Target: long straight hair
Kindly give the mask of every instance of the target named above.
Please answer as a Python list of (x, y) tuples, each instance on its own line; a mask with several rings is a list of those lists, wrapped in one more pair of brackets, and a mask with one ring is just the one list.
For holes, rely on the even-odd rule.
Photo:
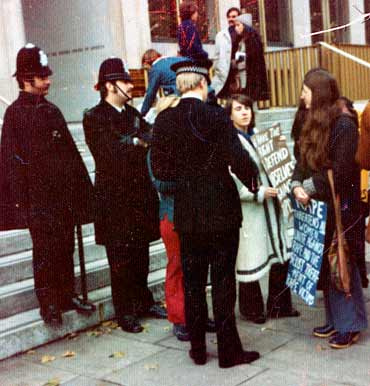
[(312, 101), (307, 115), (307, 119), (302, 129), (300, 140), (300, 157), (303, 167), (316, 171), (324, 167), (330, 167), (329, 150), (328, 146), (331, 126), (335, 118), (340, 115), (341, 110), (336, 103), (340, 95), (339, 89), (336, 79), (327, 71), (322, 69), (312, 72), (306, 74), (303, 82), (312, 92)]

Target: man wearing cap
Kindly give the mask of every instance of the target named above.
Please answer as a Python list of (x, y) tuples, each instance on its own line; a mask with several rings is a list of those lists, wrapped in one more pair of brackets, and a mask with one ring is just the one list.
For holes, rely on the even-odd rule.
[(216, 324), (219, 366), (223, 368), (254, 361), (260, 356), (257, 352), (248, 352), (243, 350), (236, 326), (234, 310), (236, 298), (235, 277), (235, 264), (239, 241), (239, 230), (242, 219), (240, 202), (238, 192), (229, 172), (229, 165), (242, 182), (252, 191), (256, 191), (256, 167), (247, 152), (243, 150), (236, 131), (226, 113), (222, 108), (204, 103), (207, 98), (207, 85), (210, 81), (208, 71), (212, 63), (208, 59), (201, 62), (190, 61), (178, 63), (172, 66), (177, 76), (177, 88), (182, 95), (178, 105), (162, 111), (157, 117), (154, 125), (151, 158), (154, 177), (164, 181), (173, 181), (176, 188), (174, 194), (174, 226), (179, 235), (184, 279), (186, 324), (190, 333), (191, 349), (189, 353), (195, 364), (202, 365), (206, 363), (207, 357), (205, 336), (207, 319), (206, 286), (209, 265), (211, 272), (213, 310)]
[(95, 187), (98, 205), (98, 212), (95, 224), (96, 243), (105, 245), (111, 273), (112, 298), (118, 322), (122, 329), (136, 334), (143, 329), (137, 317), (144, 315), (151, 315), (162, 318), (167, 318), (166, 310), (154, 302), (152, 294), (148, 288), (147, 283), (149, 268), (149, 242), (159, 238), (159, 208), (158, 197), (149, 177), (146, 165), (147, 142), (151, 139), (150, 128), (136, 109), (126, 103), (132, 98), (133, 83), (120, 58), (111, 58), (104, 61), (100, 66), (98, 82), (94, 88), (100, 92), (101, 100), (99, 104), (85, 113), (83, 123), (86, 141), (95, 160), (96, 168)]
[(29, 228), (33, 243), (33, 265), (35, 292), (40, 304), (40, 314), (46, 323), (62, 323), (61, 312), (70, 309), (85, 312), (94, 311), (94, 305), (84, 302), (76, 296), (74, 286), (74, 266), (73, 262), (75, 225), (92, 221), (93, 188), (86, 168), (70, 134), (63, 116), (59, 109), (45, 99), (51, 82), (49, 77), (52, 73), (45, 52), (32, 44), (28, 44), (18, 52), (15, 76), (20, 88), (20, 93), (16, 101), (7, 108), (2, 129), (0, 165), (0, 187), (1, 197), (0, 230)]

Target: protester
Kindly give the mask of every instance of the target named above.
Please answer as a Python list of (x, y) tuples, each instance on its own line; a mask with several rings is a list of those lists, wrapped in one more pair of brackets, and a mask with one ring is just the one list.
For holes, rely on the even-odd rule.
[[(305, 97), (305, 93), (302, 87), (299, 104), (293, 124), (291, 135), (294, 140), (294, 155), (297, 160), (299, 159), (300, 134), (308, 116), (308, 109), (306, 108)], [(369, 282), (367, 275), (367, 271), (365, 257), (365, 252), (364, 235), (360, 234), (356, 241), (356, 247), (357, 263), (361, 278), (362, 287), (367, 289)], [(356, 125), (358, 128), (358, 118), (356, 110), (354, 108), (352, 101), (345, 97), (342, 96), (337, 99), (336, 104), (339, 109), (344, 113), (350, 115)], [(306, 77), (309, 77), (313, 73), (317, 71), (323, 71), (323, 69), (317, 68), (313, 68), (306, 73)]]
[(177, 76), (177, 87), (182, 96), (178, 106), (162, 111), (158, 116), (153, 129), (152, 157), (153, 173), (160, 180), (174, 181), (177, 186), (174, 198), (174, 226), (180, 237), (180, 247), (184, 279), (186, 324), (190, 334), (191, 348), (189, 354), (195, 364), (202, 365), (206, 363), (207, 358), (205, 337), (207, 316), (206, 288), (209, 265), (211, 269), (212, 301), (217, 333), (217, 343), (219, 366), (223, 368), (254, 361), (259, 357), (259, 353), (243, 351), (236, 327), (234, 309), (236, 297), (235, 282), (235, 264), (239, 240), (239, 229), (242, 218), (239, 197), (234, 183), (229, 173), (228, 164), (239, 177), (253, 192), (257, 189), (255, 178), (256, 174), (255, 166), (247, 153), (242, 148), (236, 131), (222, 108), (205, 104), (209, 80), (208, 71), (212, 63), (208, 60), (202, 62), (189, 60), (172, 66)]
[[(356, 155), (356, 159), (362, 169), (370, 170), (370, 100), (365, 107), (364, 111), (362, 113), (361, 126), (361, 130), (358, 149)], [(368, 219), (368, 224), (366, 230), (366, 241), (370, 244), (370, 222)], [(370, 199), (368, 193), (368, 206), (370, 206)]]
[[(216, 55), (214, 67), (215, 69), (215, 75), (212, 81), (212, 86), (215, 90), (216, 96), (222, 97), (218, 94), (222, 91), (246, 94), (256, 101), (269, 99), (269, 93), (263, 47), (260, 37), (257, 32), (251, 26), (251, 14), (241, 14), (234, 19), (234, 28), (237, 34), (240, 38), (239, 46), (235, 55), (235, 62), (231, 61), (231, 55), (236, 48), (233, 49), (231, 38), (225, 38), (225, 34), (221, 35), (218, 42), (219, 48), (216, 49)], [(228, 90), (223, 90), (226, 81), (232, 68), (232, 77), (229, 82)]]
[(198, 18), (198, 7), (194, 1), (189, 1), (185, 0), (180, 5), (180, 16), (181, 22), (177, 30), (177, 36), (179, 47), (179, 53), (180, 55), (188, 58), (199, 59), (199, 60), (208, 58), (208, 54), (203, 48), (199, 34), (196, 25)]
[(1, 201), (0, 230), (29, 228), (33, 244), (33, 267), (35, 291), (40, 305), (40, 313), (45, 323), (62, 323), (62, 312), (72, 308), (80, 312), (90, 312), (94, 310), (94, 306), (79, 299), (75, 293), (73, 256), (74, 250), (74, 225), (93, 221), (93, 188), (87, 171), (73, 140), (63, 116), (57, 107), (45, 99), (51, 84), (51, 72), (46, 54), (39, 48), (29, 43), (18, 52), (15, 75), (20, 89), (19, 97), (7, 108), (2, 129), (0, 179)]
[(144, 330), (137, 317), (149, 314), (161, 318), (166, 318), (167, 314), (162, 306), (154, 303), (153, 296), (148, 288), (147, 281), (149, 269), (149, 242), (159, 238), (158, 198), (149, 178), (146, 165), (147, 142), (150, 138), (150, 128), (141, 117), (140, 113), (127, 103), (132, 97), (133, 83), (120, 58), (110, 58), (102, 62), (99, 72), (99, 80), (95, 87), (100, 93), (101, 99), (99, 104), (85, 113), (83, 123), (86, 141), (94, 158), (96, 166), (95, 186), (98, 205), (98, 214), (95, 223), (95, 235), (97, 244), (105, 245), (110, 266), (113, 303), (119, 326), (127, 332), (138, 333)]
[(315, 336), (325, 338), (330, 336), (329, 345), (334, 348), (346, 348), (358, 340), (361, 331), (367, 327), (366, 313), (361, 286), (361, 280), (356, 262), (351, 259), (351, 296), (347, 297), (345, 293), (337, 290), (331, 282), (328, 258), (328, 252), (332, 239), (335, 226), (335, 219), (330, 187), (328, 182), (327, 171), (329, 167), (333, 170), (335, 190), (340, 197), (342, 222), (351, 255), (355, 258), (357, 253), (356, 240), (360, 238), (364, 228), (361, 214), (360, 197), (360, 170), (355, 161), (355, 156), (358, 140), (358, 132), (355, 120), (349, 114), (343, 113), (342, 109), (338, 107), (339, 89), (335, 78), (325, 70), (317, 70), (306, 75), (303, 84), (303, 97), (308, 113), (307, 118), (300, 136), (300, 156), (292, 178), (292, 190), (296, 199), (305, 206), (311, 198), (327, 202), (328, 210), (325, 239), (324, 255), (320, 275), (319, 288), (324, 290), (326, 317), (326, 324), (321, 327), (315, 327), (313, 331)]
[(239, 45), (242, 38), (241, 35), (236, 33), (235, 28), (235, 18), (241, 14), (240, 10), (235, 7), (229, 8), (226, 14), (229, 26), (229, 27), (218, 32), (215, 39), (215, 50), (213, 68), (214, 66), (214, 75), (212, 79), (212, 86), (215, 90), (216, 94), (219, 98), (227, 98), (233, 93), (232, 86), (235, 85), (235, 78), (238, 72), (236, 56), (237, 52), (239, 62), (244, 60), (238, 51)]
[(269, 278), (269, 294), (267, 302), (267, 315), (274, 318), (279, 317), (299, 317), (299, 312), (293, 309), (290, 290), (285, 284), (288, 267), (289, 251), (287, 245), (285, 228), (277, 198), (277, 189), (272, 187), (262, 165), (251, 139), (256, 131), (255, 126), (255, 119), (252, 99), (244, 95), (236, 94), (229, 99), (226, 106), (226, 111), (233, 122), (234, 127), (238, 130), (239, 138), (243, 146), (258, 167), (261, 184), (258, 193), (254, 194), (233, 175), (239, 191), (240, 199), (242, 203), (243, 221), (240, 231), (240, 238), (236, 272), (239, 283), (239, 310), (242, 317), (247, 320), (260, 324), (266, 322), (266, 315), (264, 311), (264, 301), (258, 280), (270, 271)]
[(160, 53), (153, 49), (149, 49), (143, 54), (142, 61), (142, 66), (149, 69), (148, 80), (148, 85), (141, 111), (142, 115), (146, 115), (152, 106), (156, 98), (157, 93), (160, 88), (163, 90), (164, 96), (175, 95), (176, 93), (176, 75), (170, 68), (172, 64), (182, 61), (187, 59), (180, 57), (172, 57), (162, 56)]
[(358, 149), (356, 155), (356, 159), (362, 169), (370, 170), (370, 100), (365, 107), (362, 113), (361, 124), (361, 130), (359, 144)]

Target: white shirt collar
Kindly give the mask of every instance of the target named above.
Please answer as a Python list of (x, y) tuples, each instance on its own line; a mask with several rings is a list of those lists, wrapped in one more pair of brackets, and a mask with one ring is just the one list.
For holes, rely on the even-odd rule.
[(195, 98), (200, 100), (203, 101), (202, 97), (197, 93), (192, 91), (189, 91), (187, 92), (181, 96), (181, 99), (190, 98)]
[(125, 105), (124, 105), (121, 107), (115, 105), (108, 102), (106, 103), (108, 103), (120, 113), (123, 113), (121, 112), (125, 111)]

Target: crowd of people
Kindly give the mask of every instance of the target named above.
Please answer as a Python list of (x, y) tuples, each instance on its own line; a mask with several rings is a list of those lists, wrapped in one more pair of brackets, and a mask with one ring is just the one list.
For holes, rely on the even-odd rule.
[[(206, 332), (216, 333), (219, 367), (227, 368), (259, 359), (259, 352), (244, 350), (236, 326), (235, 308), (238, 282), (240, 315), (244, 320), (262, 324), (268, 318), (299, 317), (300, 313), (293, 307), (290, 289), (285, 285), (291, 250), (277, 194), (259, 158), (251, 138), (256, 134), (254, 101), (268, 99), (268, 87), (262, 44), (257, 32), (252, 28), (250, 16), (241, 14), (238, 8), (230, 8), (227, 13), (229, 27), (217, 34), (215, 56), (213, 63), (203, 48), (196, 26), (198, 11), (194, 2), (185, 1), (180, 4), (181, 23), (178, 28), (179, 57), (166, 57), (151, 48), (143, 54), (142, 63), (149, 68), (149, 84), (141, 113), (128, 103), (132, 98), (133, 82), (121, 58), (107, 58), (100, 65), (96, 91), (100, 93), (100, 102), (84, 113), (83, 125), (86, 141), (96, 165), (94, 186), (78, 152), (60, 110), (46, 99), (52, 73), (45, 54), (39, 47), (29, 43), (18, 52), (15, 76), (20, 88), (19, 98), (6, 110), (1, 140), (0, 167), (1, 211), (0, 230), (29, 228), (33, 243), (33, 264), (36, 292), (43, 320), (50, 325), (62, 323), (62, 313), (70, 309), (88, 313), (94, 311), (94, 305), (79, 298), (74, 291), (74, 226), (94, 222), (96, 243), (105, 246), (111, 273), (112, 300), (118, 324), (127, 333), (143, 332), (140, 316), (167, 317), (178, 340), (191, 342), (189, 355), (197, 366), (207, 362)], [(355, 342), (367, 324), (362, 288), (367, 286), (365, 258), (365, 237), (370, 238), (369, 225), (365, 236), (365, 212), (360, 199), (360, 167), (370, 169), (370, 102), (363, 115), (363, 130), (359, 141), (357, 114), (347, 99), (341, 96), (335, 78), (326, 70), (317, 68), (308, 72), (303, 80), (301, 100), (293, 127), (296, 164), (291, 184), (292, 192), (298, 202), (307, 205), (312, 197), (328, 204), (324, 255), (319, 284), (324, 293), (326, 317), (326, 325), (314, 328), (313, 335), (329, 339), (332, 348), (345, 348)], [(341, 199), (341, 209), (346, 238), (353, 258), (350, 263), (351, 297), (346, 296), (332, 286), (327, 256), (335, 228), (335, 217), (327, 170), (333, 170), (335, 188)], [(162, 237), (168, 260), (165, 283), (166, 308), (154, 300), (147, 282), (149, 270), (149, 243)], [(166, 96), (156, 103), (156, 117), (152, 127), (143, 117), (154, 104), (159, 88)], [(209, 318), (205, 291), (210, 276), (214, 320)], [(259, 280), (269, 273), (269, 289), (266, 310)], [(217, 104), (217, 98), (228, 99), (225, 108)], [(213, 65), (213, 79), (208, 73)]]

